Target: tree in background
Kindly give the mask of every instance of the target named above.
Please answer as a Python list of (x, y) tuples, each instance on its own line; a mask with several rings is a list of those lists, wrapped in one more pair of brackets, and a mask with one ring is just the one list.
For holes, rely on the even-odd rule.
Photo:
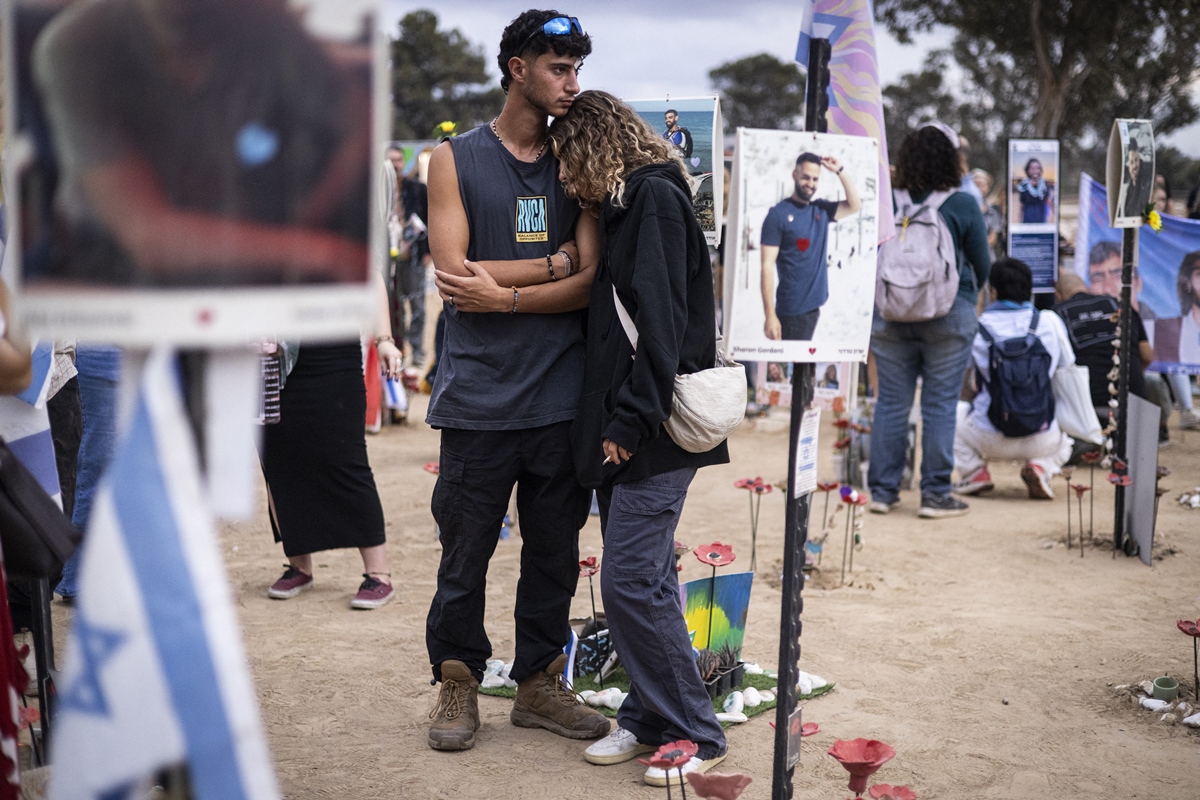
[[(1017, 0), (965, 2), (958, 0), (876, 0), (878, 16), (903, 44), (911, 41), (911, 33), (945, 25), (957, 31), (951, 50), (931, 53), (922, 72), (908, 74), (884, 92), (890, 116), (889, 143), (899, 144), (901, 137), (892, 135), (893, 124), (903, 132), (934, 108), (947, 123), (959, 126), (973, 143), (972, 162), (985, 167), (992, 160), (1002, 166), (1005, 138), (1059, 138), (1062, 143), (1064, 179), (1081, 167), (1102, 177), (1105, 151), (1113, 118), (1151, 118), (1157, 134), (1166, 134), (1191, 124), (1200, 114), (1188, 90), (1200, 77), (1200, 4), (1193, 0)], [(952, 65), (962, 71), (961, 90), (952, 93), (941, 78)], [(934, 91), (933, 97), (922, 94), (922, 89)]]
[(393, 137), (397, 139), (425, 139), (433, 137), (433, 127), (446, 120), (457, 122), (459, 131), (468, 130), (493, 118), (503, 108), (504, 94), (498, 85), (487, 86), (491, 81), (487, 73), (483, 49), (472, 45), (459, 30), (439, 31), (437, 15), (427, 10), (418, 10), (405, 15), (399, 23), (399, 37), (391, 41), (393, 122)]
[(708, 72), (714, 88), (721, 97), (722, 115), (727, 129), (746, 127), (774, 129), (801, 129), (804, 109), (805, 83), (803, 73), (795, 63), (783, 62), (771, 55), (762, 53), (719, 65)]

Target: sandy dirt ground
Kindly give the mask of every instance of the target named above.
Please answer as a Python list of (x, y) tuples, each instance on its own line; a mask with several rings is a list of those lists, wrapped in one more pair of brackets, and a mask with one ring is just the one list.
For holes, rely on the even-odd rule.
[[(1200, 614), (1200, 515), (1172, 502), (1178, 491), (1200, 483), (1200, 433), (1174, 432), (1161, 460), (1173, 470), (1160, 518), (1153, 567), (1098, 546), (1067, 552), (1063, 481), (1056, 501), (1029, 502), (1015, 464), (993, 464), (997, 488), (991, 496), (973, 499), (969, 516), (933, 522), (916, 518), (916, 492), (892, 515), (868, 517), (852, 575), (840, 586), (841, 528), (829, 539), (821, 570), (805, 587), (801, 668), (837, 682), (834, 692), (806, 703), (803, 718), (820, 724), (820, 734), (806, 740), (795, 779), (795, 797), (845, 798), (847, 774), (824, 752), (836, 738), (875, 737), (893, 745), (899, 754), (876, 775), (879, 782), (909, 785), (923, 798), (1136, 798), (1193, 800), (1200, 795), (1200, 732), (1161, 723), (1113, 687), (1168, 673), (1191, 690), (1191, 641), (1176, 630), (1175, 619)], [(584, 743), (510, 725), (508, 700), (481, 696), (482, 728), (473, 751), (436, 753), (426, 745), (427, 715), (435, 701), (424, 644), (424, 619), (434, 590), (439, 547), (428, 508), (435, 477), (421, 468), (438, 457), (438, 434), (422, 423), (426, 398), (418, 397), (410, 423), (369, 438), (370, 453), (388, 521), (388, 548), (399, 598), (376, 612), (351, 611), (349, 605), (362, 565), (355, 551), (332, 551), (316, 557), (316, 588), (290, 601), (273, 601), (264, 594), (284, 561), (264, 516), (221, 528), (221, 538), (279, 780), (286, 798), (661, 798), (663, 790), (642, 786), (640, 764), (592, 767), (580, 758)], [(732, 464), (702, 470), (693, 485), (677, 537), (692, 546), (716, 540), (733, 543), (743, 564), (750, 558), (747, 494), (732, 487), (737, 478), (758, 475), (777, 481), (786, 473), (786, 414), (744, 424), (731, 440)], [(778, 648), (783, 497), (776, 491), (762, 503), (758, 559), (744, 657), (774, 669)], [(743, 797), (770, 798), (773, 736), (768, 713), (728, 731), (730, 755), (719, 771), (749, 773), (755, 780)], [(513, 596), (521, 541), (516, 536), (498, 545), (488, 585), (488, 625), (496, 655), (511, 659)], [(1111, 530), (1111, 489), (1099, 474), (1095, 538), (1105, 541)], [(596, 517), (581, 536), (581, 554), (603, 556)], [(821, 471), (827, 475), (832, 428), (824, 421)], [(684, 558), (684, 580), (709, 574), (695, 559)], [(576, 595), (575, 614), (590, 614), (585, 584)], [(70, 611), (55, 602), (61, 637)]]

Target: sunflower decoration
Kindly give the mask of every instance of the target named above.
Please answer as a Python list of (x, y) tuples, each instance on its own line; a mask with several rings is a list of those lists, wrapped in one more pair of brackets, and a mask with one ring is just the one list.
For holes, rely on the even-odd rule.
[(1144, 223), (1148, 225), (1156, 233), (1161, 232), (1163, 225), (1162, 219), (1160, 214), (1155, 208), (1153, 203), (1149, 203), (1146, 207), (1142, 215)]

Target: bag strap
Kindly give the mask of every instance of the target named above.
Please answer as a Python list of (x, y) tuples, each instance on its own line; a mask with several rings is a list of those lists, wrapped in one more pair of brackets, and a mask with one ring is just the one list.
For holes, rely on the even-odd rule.
[(1033, 308), (1027, 335), (1034, 335), (1036, 338), (1036, 333), (1038, 325), (1039, 315), (1039, 309)]
[[(636, 352), (639, 335), (635, 325), (618, 295), (614, 284), (612, 291), (616, 312), (626, 335)], [(725, 352), (724, 341), (718, 326), (714, 332), (716, 348), (715, 365), (720, 366), (732, 366), (736, 364)]]
[(612, 289), (613, 296), (617, 313), (623, 328), (635, 351), (636, 351), (639, 336), (636, 328), (627, 310), (620, 299), (614, 285)]

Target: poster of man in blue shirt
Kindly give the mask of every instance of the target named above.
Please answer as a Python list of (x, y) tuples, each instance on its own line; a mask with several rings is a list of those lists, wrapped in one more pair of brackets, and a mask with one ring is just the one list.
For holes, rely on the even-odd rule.
[[(812, 340), (822, 307), (829, 296), (828, 284), (827, 233), (830, 222), (856, 214), (860, 208), (859, 195), (851, 177), (837, 158), (803, 151), (797, 159), (793, 172), (794, 192), (769, 210), (763, 223), (761, 236), (762, 296), (765, 315), (764, 334), (771, 340)], [(838, 202), (814, 199), (823, 170), (831, 171), (840, 181), (846, 198)]]

